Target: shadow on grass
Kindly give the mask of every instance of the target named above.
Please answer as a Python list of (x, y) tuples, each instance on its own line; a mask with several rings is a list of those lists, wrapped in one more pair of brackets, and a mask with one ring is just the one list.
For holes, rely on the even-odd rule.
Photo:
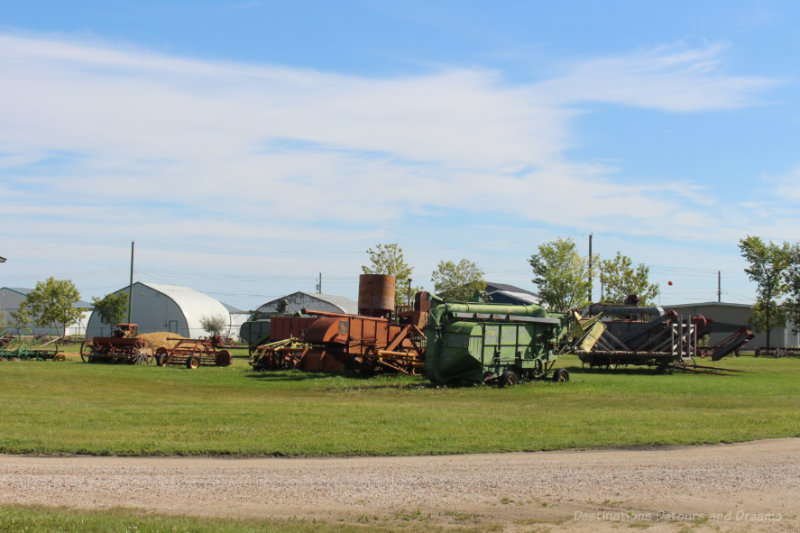
[(672, 373), (674, 370), (670, 368), (665, 369), (652, 367), (627, 365), (629, 366), (604, 367), (576, 366), (566, 367), (570, 374), (597, 374), (612, 375), (616, 374), (621, 375), (666, 375)]
[(278, 370), (276, 371), (252, 371), (245, 375), (249, 379), (268, 382), (301, 382), (333, 377), (339, 375), (346, 377), (342, 374), (315, 372), (307, 372), (296, 370)]

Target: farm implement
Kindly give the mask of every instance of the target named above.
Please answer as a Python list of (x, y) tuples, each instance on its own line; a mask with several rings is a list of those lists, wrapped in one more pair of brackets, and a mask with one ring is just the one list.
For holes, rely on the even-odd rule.
[(66, 358), (63, 353), (58, 350), (58, 337), (49, 339), (45, 337), (37, 338), (31, 338), (5, 334), (0, 337), (0, 360), (51, 360), (62, 361)]
[(112, 337), (95, 337), (82, 343), (80, 350), (81, 359), (88, 363), (106, 363), (149, 364), (153, 358), (153, 348), (146, 340), (138, 337), (138, 324), (117, 324)]
[(224, 349), (219, 350), (223, 345), (223, 340), (219, 335), (215, 335), (209, 339), (195, 339), (173, 338), (166, 339), (177, 343), (171, 348), (159, 347), (155, 355), (157, 363), (161, 366), (174, 365), (183, 365), (190, 369), (196, 369), (201, 366), (218, 366), (223, 367), (231, 365), (232, 358), (229, 352)]
[[(577, 311), (573, 311), (573, 327), (571, 334), (575, 340), (572, 344), (566, 347), (578, 355), (581, 361), (589, 366), (610, 369), (628, 365), (649, 366), (661, 370), (670, 369), (702, 373), (734, 372), (723, 368), (697, 365), (695, 358), (705, 358), (716, 361), (737, 350), (754, 336), (748, 329), (716, 323), (698, 314), (685, 320), (674, 311), (665, 311), (659, 307), (640, 307), (633, 305), (592, 304), (583, 316)], [(701, 346), (698, 340), (713, 332), (732, 332), (729, 336), (715, 345)]]
[(425, 336), (419, 327), (426, 320), (429, 301), (418, 293), (413, 310), (395, 313), (395, 276), (372, 274), (361, 274), (359, 284), (359, 314), (351, 314), (302, 309), (301, 316), (274, 316), (270, 318), (269, 340), (251, 353), (250, 363), (254, 370), (300, 369), (306, 371), (338, 372), (355, 371), (367, 376), (388, 372), (418, 374), (424, 366)]
[[(436, 385), (464, 383), (492, 383), (501, 386), (509, 386), (522, 382), (545, 378), (552, 368), (558, 356), (557, 345), (565, 331), (562, 315), (549, 313), (537, 305), (510, 305), (473, 302), (463, 303), (445, 303), (432, 308), (424, 331), (427, 337), (427, 345), (425, 357), (425, 370), (429, 379)], [(553, 370), (551, 380), (559, 382), (569, 381), (569, 374), (565, 368)]]
[(287, 317), (273, 317), (273, 331), (280, 331), (284, 329), (290, 333), (289, 337), (259, 346), (251, 357), (251, 365), (254, 370), (271, 370), (295, 368), (308, 371), (340, 372), (348, 370), (372, 375), (388, 371), (415, 375), (424, 365), (422, 356), (424, 335), (414, 324), (395, 324), (384, 318), (309, 310), (303, 309), (304, 313), (315, 317), (308, 320), (307, 329), (295, 331), (280, 322), (295, 320)]

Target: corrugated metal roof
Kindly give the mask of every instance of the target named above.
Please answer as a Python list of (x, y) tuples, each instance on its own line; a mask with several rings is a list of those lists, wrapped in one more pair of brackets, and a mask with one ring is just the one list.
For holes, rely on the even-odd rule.
[(324, 301), (333, 306), (339, 309), (341, 313), (352, 314), (358, 314), (358, 306), (357, 302), (345, 297), (334, 295), (329, 295), (314, 293), (309, 293), (301, 291), (297, 291), (297, 292), (278, 298), (261, 305), (258, 309), (262, 309), (268, 307), (273, 307), (285, 299), (293, 297), (295, 295), (303, 295), (309, 299), (315, 299)]
[(179, 306), (185, 317), (190, 331), (199, 331), (204, 329), (200, 323), (201, 318), (208, 316), (220, 315), (229, 318), (230, 314), (223, 304), (217, 300), (209, 296), (188, 287), (140, 282), (135, 282), (134, 286), (139, 284), (161, 293), (169, 297)]
[(486, 290), (490, 292), (493, 290), (500, 291), (505, 291), (511, 293), (522, 293), (536, 297), (538, 302), (540, 295), (525, 289), (521, 288), (508, 284), (501, 283), (487, 282)]

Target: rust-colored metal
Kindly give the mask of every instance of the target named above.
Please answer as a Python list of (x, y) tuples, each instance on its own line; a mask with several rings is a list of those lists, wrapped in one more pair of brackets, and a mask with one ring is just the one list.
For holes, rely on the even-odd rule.
[(201, 366), (229, 366), (232, 362), (232, 357), (227, 350), (219, 348), (226, 344), (224, 340), (220, 335), (215, 335), (208, 339), (194, 339), (172, 338), (166, 340), (177, 341), (176, 345), (170, 349), (162, 347), (156, 351), (156, 360), (160, 366), (175, 365), (184, 365), (190, 369), (195, 369)]
[(374, 274), (361, 274), (359, 278), (359, 286), (358, 309), (359, 315), (374, 317), (388, 317), (395, 309), (395, 277), (390, 275)]
[(112, 337), (95, 337), (82, 343), (80, 350), (81, 359), (85, 362), (100, 362), (117, 363), (121, 362), (133, 364), (144, 363), (148, 365), (154, 356), (152, 348), (144, 339), (137, 337), (138, 331), (138, 324), (116, 324)]
[[(312, 322), (306, 327), (304, 335), (276, 341), (259, 347), (250, 362), (254, 369), (265, 370), (288, 368), (296, 368), (307, 371), (339, 372), (351, 369), (369, 375), (387, 371), (415, 374), (424, 366), (424, 334), (415, 324), (397, 324), (381, 317), (333, 313), (303, 309), (304, 314), (313, 315)], [(290, 317), (273, 317), (273, 327), (289, 329), (289, 324), (279, 324)]]

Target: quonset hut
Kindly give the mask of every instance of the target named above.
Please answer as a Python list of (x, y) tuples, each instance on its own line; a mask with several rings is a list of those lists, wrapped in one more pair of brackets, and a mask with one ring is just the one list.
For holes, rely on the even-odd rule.
[[(171, 332), (186, 338), (198, 338), (210, 335), (200, 324), (201, 318), (213, 316), (223, 316), (229, 325), (231, 324), (230, 314), (227, 308), (216, 299), (187, 287), (138, 282), (132, 285), (132, 297), (131, 322), (138, 324), (140, 333), (163, 332)], [(102, 323), (98, 312), (93, 312), (88, 322), (86, 336), (90, 338), (97, 336), (109, 336), (112, 332), (112, 325)], [(129, 286), (114, 292), (128, 294)]]
[(313, 310), (349, 314), (358, 314), (358, 303), (346, 297), (332, 295), (314, 294), (299, 291), (285, 296), (261, 305), (255, 312), (253, 318), (267, 317), (275, 313), (293, 314), (305, 308)]

